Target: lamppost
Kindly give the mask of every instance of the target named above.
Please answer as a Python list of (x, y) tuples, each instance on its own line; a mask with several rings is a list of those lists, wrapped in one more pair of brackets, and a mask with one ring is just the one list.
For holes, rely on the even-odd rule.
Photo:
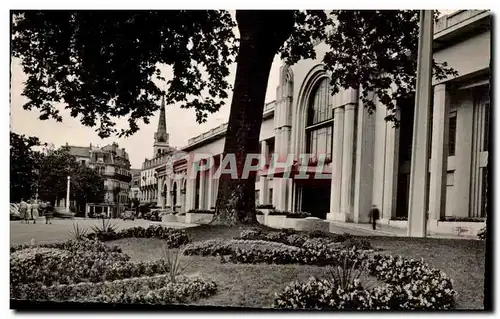
[(66, 209), (67, 213), (70, 213), (70, 181), (71, 177), (69, 176), (67, 176), (67, 184), (66, 201)]

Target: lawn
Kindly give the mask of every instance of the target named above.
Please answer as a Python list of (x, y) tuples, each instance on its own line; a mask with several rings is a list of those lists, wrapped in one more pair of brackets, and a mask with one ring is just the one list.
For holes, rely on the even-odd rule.
[[(215, 281), (219, 288), (217, 294), (206, 299), (199, 300), (194, 304), (205, 305), (266, 308), (271, 306), (276, 292), (280, 292), (290, 283), (297, 280), (305, 280), (311, 276), (323, 277), (328, 275), (325, 267), (294, 265), (241, 264), (221, 263), (220, 257), (209, 257), (191, 256), (184, 259), (191, 264), (187, 273)], [(437, 239), (419, 239), (399, 237), (378, 237), (366, 237), (372, 244), (376, 248), (382, 249), (382, 253), (417, 259), (423, 258), (430, 266), (443, 270), (453, 281), (453, 285), (458, 294), (456, 298), (458, 309), (483, 309), (484, 260), (485, 249), (483, 241), (467, 240)], [(162, 240), (156, 239), (128, 238), (107, 242), (107, 244), (118, 246), (134, 260), (153, 260), (162, 258), (164, 244)], [(193, 242), (217, 238), (229, 239), (239, 236), (241, 229), (236, 227), (218, 227), (205, 225), (186, 229)]]

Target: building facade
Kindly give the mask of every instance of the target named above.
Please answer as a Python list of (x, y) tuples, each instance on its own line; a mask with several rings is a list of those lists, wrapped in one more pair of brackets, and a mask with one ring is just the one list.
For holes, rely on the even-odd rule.
[[(408, 203), (413, 191), (410, 185), (411, 154), (422, 150), (412, 150), (414, 113), (414, 99), (398, 101), (400, 126), (396, 127), (384, 119), (388, 113), (384, 105), (376, 101), (376, 111), (370, 115), (359, 99), (360, 90), (344, 90), (333, 96), (330, 93), (328, 74), (319, 60), (308, 59), (291, 66), (283, 65), (280, 70), (280, 79), (275, 101), (265, 105), (260, 135), (261, 157), (269, 163), (274, 153), (284, 163), (288, 155), (309, 154), (325, 162), (322, 180), (300, 179), (291, 175), (261, 172), (256, 183), (258, 203), (263, 205), (270, 204), (279, 210), (294, 211), (306, 211), (319, 218), (338, 221), (360, 223), (369, 222), (368, 212), (373, 204), (381, 210), (381, 223), (408, 217)], [(445, 61), (458, 72), (458, 76), (441, 81), (433, 81), (433, 104), (430, 121), (427, 198), (428, 220), (432, 223), (449, 217), (464, 218), (481, 218), (485, 217), (487, 168), (489, 143), (490, 111), (489, 91), (491, 32), (491, 12), (477, 10), (462, 10), (439, 19), (434, 28), (434, 60)], [(166, 195), (158, 204), (162, 207), (174, 207), (182, 211), (193, 209), (209, 209), (215, 206), (218, 182), (213, 176), (220, 165), (220, 156), (223, 152), (227, 124), (224, 124), (189, 140), (187, 146), (181, 149), (187, 156), (177, 158), (173, 164), (158, 163), (148, 176), (157, 189), (152, 188), (153, 196)], [(187, 176), (189, 158), (195, 158), (201, 166), (205, 158), (199, 158), (198, 154), (207, 154), (215, 163), (206, 174), (197, 174), (194, 179)], [(322, 57), (329, 47), (321, 43), (316, 46), (317, 57)], [(316, 161), (308, 161), (307, 172), (316, 172)], [(172, 178), (171, 170), (178, 176)]]
[(140, 203), (141, 198), (140, 183), (141, 173), (141, 169), (131, 169), (131, 179), (129, 193), (128, 195), (129, 203), (134, 203), (135, 201), (139, 201)]
[(113, 143), (102, 147), (93, 146), (91, 143), (89, 147), (72, 146), (68, 146), (70, 154), (76, 157), (77, 161), (97, 170), (104, 179), (104, 192), (102, 201), (97, 203), (87, 203), (86, 213), (104, 213), (110, 216), (116, 217), (120, 215), (128, 201), (128, 196), (131, 178), (129, 156), (124, 148), (119, 148), (118, 144)]
[(141, 167), (139, 184), (140, 192), (140, 200), (141, 204), (147, 204), (153, 206), (158, 205), (161, 195), (158, 191), (158, 181), (156, 171), (157, 168), (166, 164), (172, 153), (176, 151), (176, 149), (169, 146), (169, 135), (166, 126), (166, 110), (164, 97), (162, 100), (160, 114), (157, 131), (154, 136), (153, 155), (151, 159), (146, 158)]

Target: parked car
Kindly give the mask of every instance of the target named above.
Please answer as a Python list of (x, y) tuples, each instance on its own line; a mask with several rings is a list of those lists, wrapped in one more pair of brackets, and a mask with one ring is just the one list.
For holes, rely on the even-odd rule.
[(121, 216), (123, 220), (133, 220), (131, 221), (135, 220), (135, 211), (131, 210), (125, 210), (122, 214), (122, 216)]
[(10, 205), (10, 220), (19, 220), (21, 219), (20, 216), (18, 204), (12, 203)]

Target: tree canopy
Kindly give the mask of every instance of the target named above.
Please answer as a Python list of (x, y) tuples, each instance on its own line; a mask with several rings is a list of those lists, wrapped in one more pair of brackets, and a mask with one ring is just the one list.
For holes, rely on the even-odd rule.
[[(167, 104), (180, 103), (182, 107), (195, 109), (198, 122), (204, 122), (208, 114), (218, 111), (225, 103), (231, 86), (227, 81), (230, 66), (236, 59), (239, 41), (232, 30), (236, 25), (228, 11), (221, 10), (171, 10), (167, 11), (119, 11), (112, 14), (108, 11), (33, 11), (13, 12), (13, 55), (20, 58), (23, 69), (28, 76), (23, 93), (28, 99), (24, 109), (38, 109), (42, 120), (52, 118), (61, 121), (61, 117), (54, 103), (62, 102), (74, 117), (79, 117), (83, 125), (94, 127), (102, 138), (114, 134), (129, 136), (139, 129), (138, 120), (149, 123), (149, 119), (159, 108), (158, 100), (165, 93)], [(374, 92), (378, 99), (392, 111), (396, 108), (394, 101), (411, 93), (415, 88), (416, 61), (419, 15), (419, 10), (337, 10), (329, 11), (308, 10), (293, 12), (294, 28), (284, 45), (277, 51), (286, 63), (292, 64), (304, 58), (315, 58), (314, 44), (321, 40), (331, 48), (322, 59), (331, 76), (333, 94), (343, 88), (357, 88), (361, 86)], [(434, 63), (434, 75), (439, 78), (457, 74), (445, 63)], [(173, 78), (166, 80), (160, 73), (160, 65), (172, 66)], [(128, 119), (129, 128), (118, 130), (115, 126), (114, 117)], [(365, 94), (360, 97), (370, 109), (375, 105)], [(398, 85), (396, 91), (391, 90), (391, 83)], [(395, 120), (394, 112), (386, 119)], [(166, 81), (166, 91), (160, 83)]]
[(23, 198), (26, 200), (35, 196), (38, 176), (38, 173), (43, 155), (35, 148), (42, 145), (40, 141), (37, 137), (29, 137), (10, 132), (10, 202), (18, 202)]
[(53, 202), (57, 199), (65, 198), (67, 189), (67, 176), (70, 176), (71, 191), (70, 193), (71, 199), (81, 203), (96, 201), (102, 201), (102, 193), (104, 189), (104, 181), (102, 177), (96, 170), (76, 161), (76, 158), (70, 154), (67, 147), (63, 147), (49, 153), (44, 157), (40, 168), (39, 191), (40, 198)]

